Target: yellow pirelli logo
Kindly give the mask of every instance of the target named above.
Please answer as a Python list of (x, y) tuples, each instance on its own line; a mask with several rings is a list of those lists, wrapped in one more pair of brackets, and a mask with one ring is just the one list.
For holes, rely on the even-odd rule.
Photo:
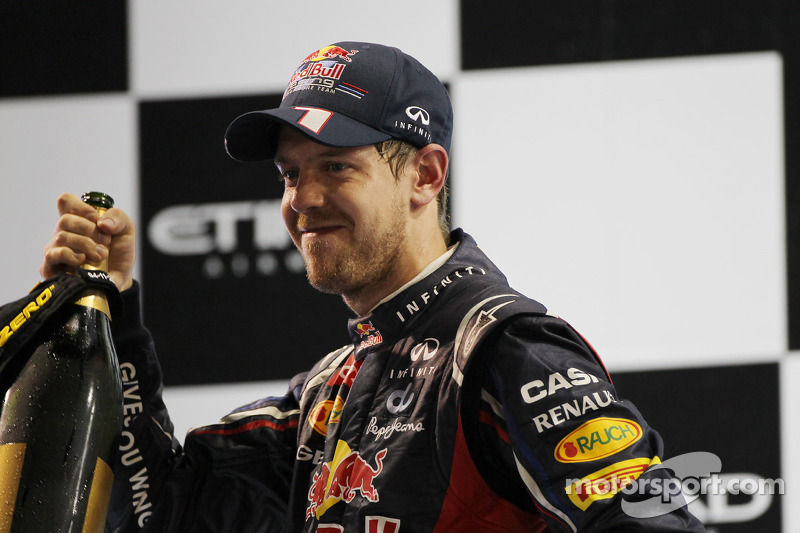
[(651, 458), (638, 458), (622, 461), (611, 465), (586, 476), (566, 486), (565, 491), (571, 501), (580, 509), (584, 511), (593, 503), (598, 500), (611, 498), (639, 477), (646, 469), (652, 465), (660, 464), (661, 460), (657, 457)]
[(4, 346), (9, 338), (25, 324), (30, 317), (50, 300), (53, 294), (54, 284), (49, 287), (44, 289), (35, 299), (35, 301), (29, 302), (21, 312), (7, 325), (0, 330), (0, 347)]

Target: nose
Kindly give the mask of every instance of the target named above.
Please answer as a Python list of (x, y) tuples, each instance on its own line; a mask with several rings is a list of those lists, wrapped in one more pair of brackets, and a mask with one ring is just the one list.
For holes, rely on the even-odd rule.
[(295, 185), (291, 191), (290, 205), (293, 210), (298, 213), (304, 213), (312, 209), (322, 207), (325, 202), (325, 194), (321, 183), (310, 174), (306, 174), (299, 177)]

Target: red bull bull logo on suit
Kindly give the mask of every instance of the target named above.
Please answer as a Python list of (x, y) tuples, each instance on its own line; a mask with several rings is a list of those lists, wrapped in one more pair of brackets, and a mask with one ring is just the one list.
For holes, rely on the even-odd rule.
[(347, 443), (339, 440), (333, 459), (329, 462), (322, 464), (319, 473), (315, 471), (308, 495), (309, 505), (306, 512), (307, 519), (315, 515), (318, 519), (331, 507), (340, 501), (349, 503), (359, 495), (372, 503), (379, 501), (379, 494), (374, 485), (374, 481), (381, 473), (383, 469), (383, 461), (387, 453), (385, 448), (375, 454), (375, 468), (362, 458), (358, 451), (352, 451)]

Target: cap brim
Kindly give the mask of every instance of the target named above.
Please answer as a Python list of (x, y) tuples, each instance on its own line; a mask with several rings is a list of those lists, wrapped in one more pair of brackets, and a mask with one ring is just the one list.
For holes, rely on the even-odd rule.
[[(365, 125), (342, 114), (319, 109), (285, 107), (267, 110), (250, 112), (236, 118), (229, 126), (225, 135), (225, 144), (228, 154), (234, 159), (241, 161), (257, 161), (274, 159), (281, 125), (286, 125), (305, 135), (315, 142), (328, 146), (343, 147), (352, 147), (368, 145), (391, 139), (390, 135)], [(309, 112), (314, 114), (309, 118)]]

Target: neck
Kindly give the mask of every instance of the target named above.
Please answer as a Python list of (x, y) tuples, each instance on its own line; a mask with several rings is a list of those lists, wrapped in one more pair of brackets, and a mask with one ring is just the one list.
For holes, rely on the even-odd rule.
[(344, 301), (359, 317), (367, 314), (383, 300), (413, 279), (429, 265), (448, 250), (443, 236), (437, 231), (434, 235), (416, 241), (412, 244), (408, 244), (398, 251), (397, 255), (391, 263), (392, 271), (384, 276), (376, 276), (376, 280), (372, 283), (342, 295)]

